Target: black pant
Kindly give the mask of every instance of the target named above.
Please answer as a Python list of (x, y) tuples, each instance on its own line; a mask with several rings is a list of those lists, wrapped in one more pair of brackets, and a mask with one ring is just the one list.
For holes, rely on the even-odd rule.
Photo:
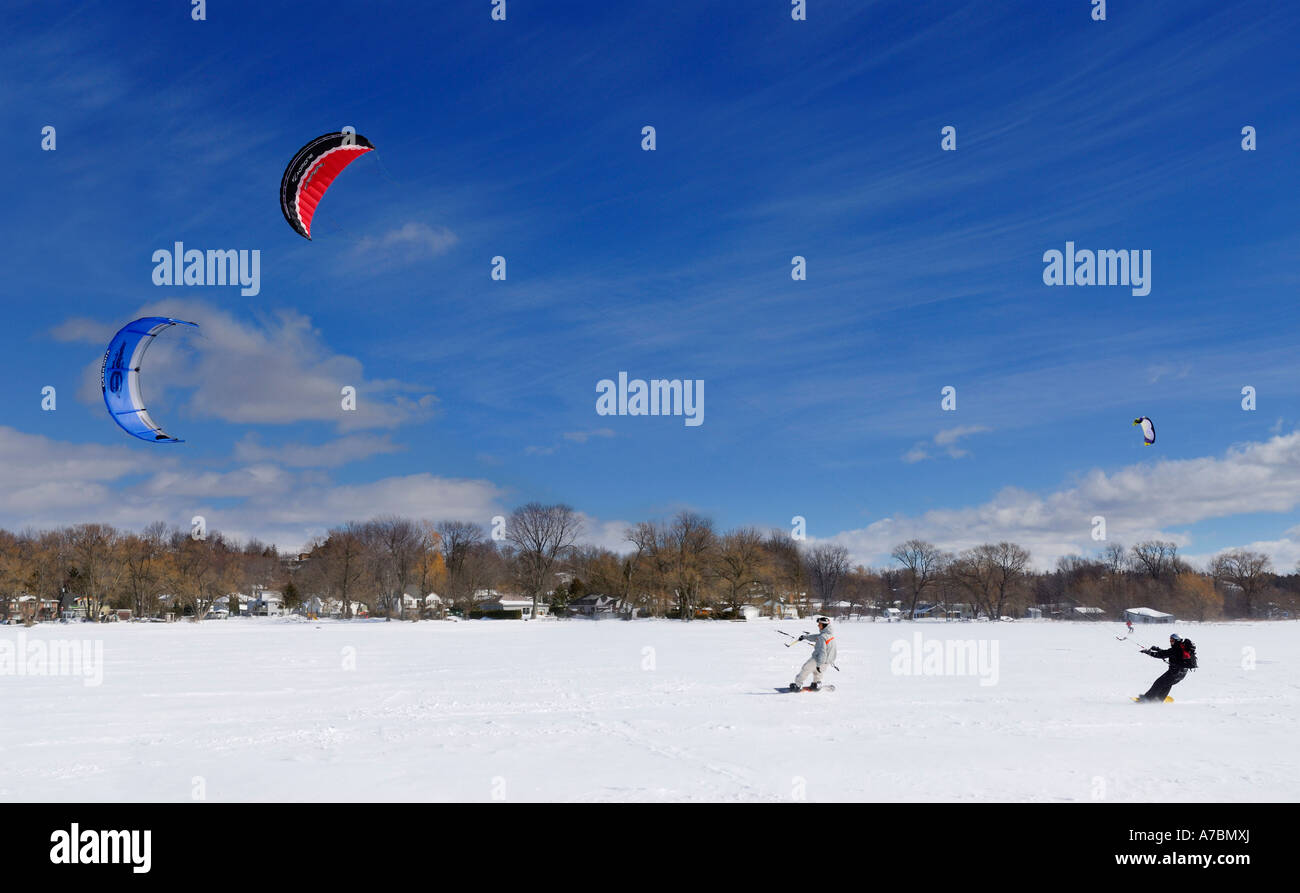
[(1188, 669), (1171, 667), (1155, 681), (1147, 693), (1142, 696), (1144, 700), (1163, 701), (1173, 686), (1184, 679), (1187, 674)]

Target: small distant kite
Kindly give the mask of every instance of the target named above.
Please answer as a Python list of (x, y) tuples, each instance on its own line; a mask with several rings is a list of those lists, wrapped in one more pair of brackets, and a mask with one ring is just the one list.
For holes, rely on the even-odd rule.
[(1155, 432), (1153, 422), (1147, 417), (1143, 416), (1138, 418), (1133, 421), (1133, 426), (1140, 426), (1143, 434), (1144, 444), (1148, 446), (1155, 444)]
[(362, 155), (373, 150), (374, 146), (363, 136), (349, 132), (336, 132), (323, 135), (313, 140), (298, 151), (285, 170), (280, 189), (282, 212), (289, 224), (304, 238), (311, 240), (311, 223), (319, 202), (341, 171)]
[(165, 433), (152, 419), (145, 408), (139, 384), (139, 372), (143, 357), (156, 336), (165, 329), (178, 325), (197, 327), (196, 323), (164, 317), (147, 317), (132, 321), (117, 332), (106, 351), (101, 372), (101, 386), (105, 403), (115, 422), (129, 434), (143, 440), (160, 443), (178, 443), (182, 441)]

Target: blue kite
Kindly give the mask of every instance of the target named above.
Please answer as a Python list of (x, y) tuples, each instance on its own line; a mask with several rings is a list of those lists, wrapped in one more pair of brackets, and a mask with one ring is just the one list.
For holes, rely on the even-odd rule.
[(139, 373), (143, 357), (156, 336), (164, 330), (176, 325), (198, 327), (196, 323), (164, 317), (146, 317), (132, 321), (118, 331), (106, 350), (101, 371), (101, 386), (105, 403), (115, 422), (128, 433), (140, 439), (157, 443), (179, 443), (183, 441), (165, 433), (149, 415), (144, 405), (139, 383)]

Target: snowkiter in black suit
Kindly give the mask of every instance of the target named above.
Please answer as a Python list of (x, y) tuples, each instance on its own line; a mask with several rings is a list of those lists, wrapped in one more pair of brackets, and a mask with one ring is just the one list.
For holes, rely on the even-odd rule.
[(1140, 700), (1163, 702), (1173, 686), (1184, 679), (1189, 669), (1194, 669), (1197, 665), (1194, 644), (1176, 634), (1170, 634), (1170, 647), (1166, 650), (1153, 646), (1141, 652), (1156, 658), (1167, 659), (1169, 663), (1168, 669), (1153, 684)]

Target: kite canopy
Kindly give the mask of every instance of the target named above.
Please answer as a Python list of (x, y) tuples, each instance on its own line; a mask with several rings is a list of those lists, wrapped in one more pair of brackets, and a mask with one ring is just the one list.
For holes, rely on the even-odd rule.
[(139, 374), (142, 358), (157, 335), (165, 329), (178, 325), (197, 327), (196, 323), (164, 317), (147, 317), (132, 321), (117, 332), (106, 351), (101, 372), (101, 387), (106, 405), (115, 422), (130, 434), (143, 440), (160, 443), (177, 443), (182, 441), (165, 433), (152, 419), (145, 408), (139, 385)]
[(1140, 426), (1143, 434), (1144, 444), (1149, 446), (1154, 444), (1155, 440), (1155, 435), (1154, 426), (1151, 420), (1144, 416), (1134, 420), (1133, 425)]
[(353, 133), (336, 132), (320, 136), (301, 148), (288, 165), (283, 176), (280, 191), (282, 213), (291, 226), (304, 238), (311, 239), (311, 222), (319, 202), (339, 173), (358, 157), (374, 149), (373, 145), (363, 136)]

